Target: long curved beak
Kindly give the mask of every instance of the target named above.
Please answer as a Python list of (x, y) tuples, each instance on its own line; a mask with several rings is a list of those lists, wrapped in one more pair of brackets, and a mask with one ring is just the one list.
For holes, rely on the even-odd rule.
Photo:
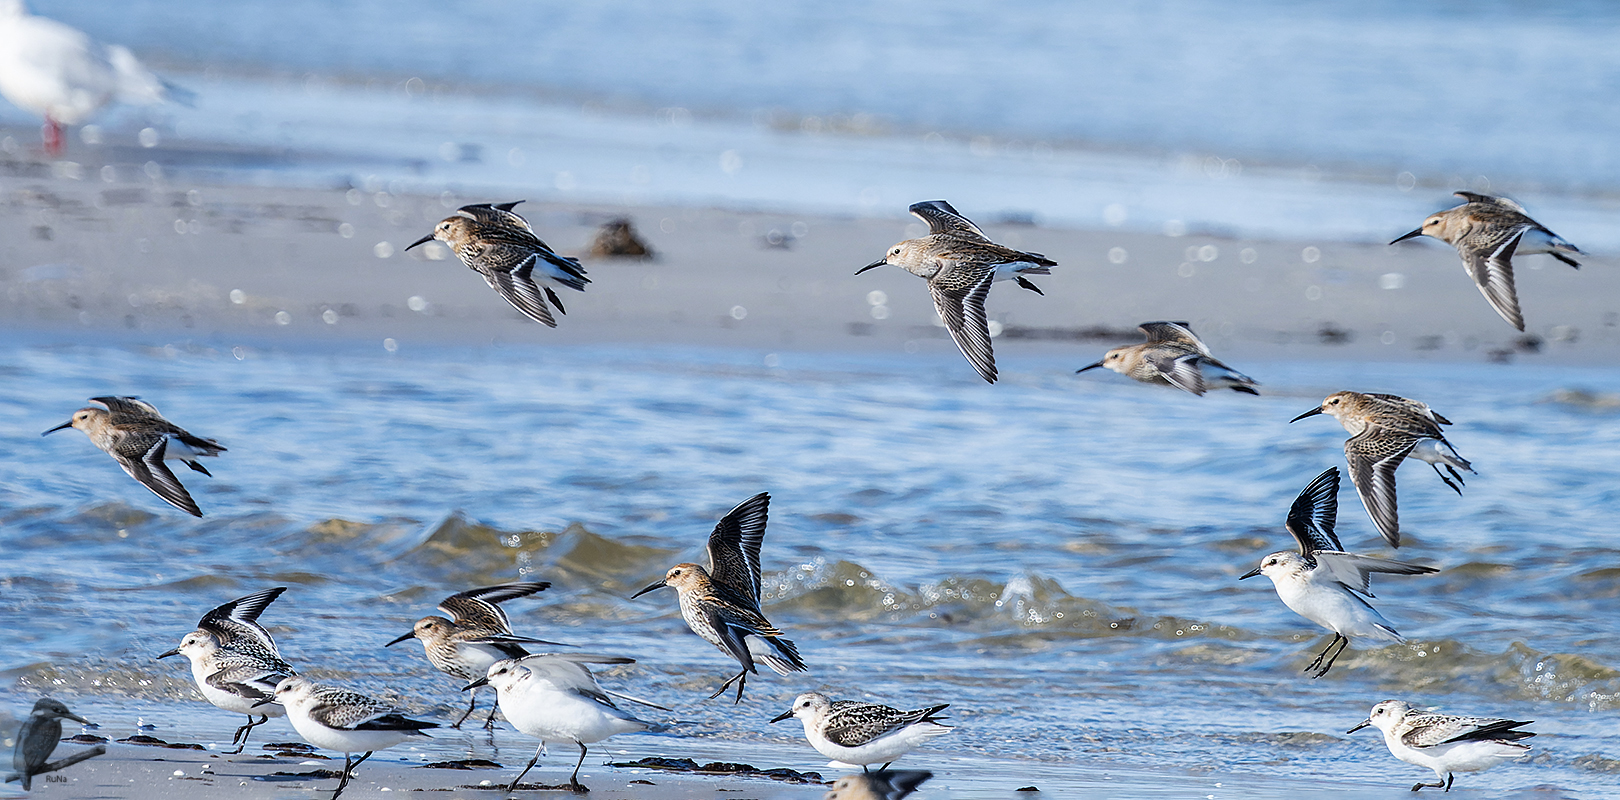
[(405, 248), (407, 251), (415, 247), (426, 243), (433, 240), (436, 237), (432, 234), (423, 237)]
[(773, 724), (780, 721), (787, 719), (793, 716), (793, 710), (792, 708), (771, 719), (769, 722)]
[(391, 641), (384, 646), (389, 647), (409, 639), (415, 638), (415, 633), (414, 630)]
[(855, 274), (858, 275), (872, 269), (887, 265), (886, 259), (881, 259), (865, 266), (858, 270)]
[(461, 691), (467, 691), (489, 685), (489, 681), (487, 676), (475, 680), (463, 687)]
[(662, 580), (649, 585), (631, 596), (632, 600), (657, 589), (666, 587), (667, 583)]
[(180, 650), (176, 648), (165, 652), (155, 657), (155, 660), (159, 660), (180, 654)]
[(1419, 228), (1403, 235), (1389, 242), (1392, 245), (1396, 243), (1423, 235), (1423, 229)]
[(1290, 424), (1306, 418), (1324, 413), (1322, 407), (1317, 407), (1298, 416), (1290, 420)]
[(1104, 361), (1100, 360), (1075, 371), (1077, 374), (1082, 373), (1091, 369), (1102, 367), (1104, 366)]
[(73, 423), (71, 419), (69, 421), (43, 432), (41, 436), (47, 435), (53, 432), (72, 427)]
[(1240, 576), (1239, 581), (1260, 575), (1262, 571), (1258, 566), (1256, 568)]
[(1370, 718), (1363, 721), (1346, 732), (1348, 734), (1354, 733), (1372, 724)]

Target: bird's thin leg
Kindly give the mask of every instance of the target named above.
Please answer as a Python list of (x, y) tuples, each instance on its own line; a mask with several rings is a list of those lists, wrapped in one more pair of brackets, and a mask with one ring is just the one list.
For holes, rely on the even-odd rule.
[(1462, 485), (1467, 485), (1460, 473), (1452, 465), (1448, 464), (1446, 466), (1448, 472)]
[(459, 729), (464, 721), (472, 714), (476, 706), (476, 697), (478, 689), (474, 688), (471, 692), (469, 706), (465, 713), (454, 723), (449, 727)]
[(566, 315), (567, 313), (556, 293), (548, 286), (544, 287), (544, 288), (547, 295), (550, 300), (557, 308), (559, 312)]
[(240, 745), (234, 750), (225, 754), (238, 754), (242, 753), (253, 728), (268, 722), (268, 715), (261, 715), (257, 721), (254, 720), (252, 715), (248, 715), (248, 723), (237, 730), (236, 734), (233, 738), (233, 744)]
[[(1451, 488), (1460, 495), (1462, 494), (1461, 490), (1457, 484), (1455, 483), (1443, 473), (1441, 471), (1438, 465), (1431, 464), (1431, 466), (1437, 474), (1447, 486)], [(1452, 475), (1456, 475), (1455, 471), (1447, 464), (1447, 469), (1452, 471)], [(1460, 483), (1461, 479), (1458, 475), (1458, 480)]]
[(1016, 280), (1021, 287), (1034, 292), (1040, 295), (1044, 296), (1044, 292), (1037, 286), (1030, 281), (1020, 275)]
[(1317, 656), (1303, 671), (1309, 672), (1321, 666), (1326, 655), (1339, 640), (1340, 635), (1335, 631), (1335, 636), (1329, 643)]
[[(355, 762), (351, 764), (351, 756), (346, 751), (344, 768), (340, 780), (340, 782), (333, 794), (331, 800), (335, 800), (342, 793), (350, 779), (351, 771), (360, 762)], [(372, 753), (368, 752), (360, 760), (362, 761)]]
[(1328, 658), (1326, 662), (1316, 674), (1313, 678), (1319, 678), (1327, 674), (1338, 658), (1347, 647), (1350, 641), (1348, 638), (1341, 635), (1338, 649), (1333, 652), (1332, 656)]
[(1445, 783), (1445, 787), (1444, 791), (1448, 793), (1451, 787), (1455, 777), (1455, 773), (1448, 773), (1447, 778)]
[(493, 730), (495, 726), (495, 716), (498, 709), (498, 702), (496, 705), (492, 705), (483, 727), (486, 730)]
[(709, 699), (714, 699), (724, 694), (733, 683), (737, 683), (737, 697), (735, 703), (740, 703), (743, 691), (746, 681), (747, 670), (743, 670), (736, 675), (724, 682), (718, 690), (710, 695)]
[(891, 765), (892, 765), (893, 761), (889, 761), (884, 764), (880, 769), (880, 771), (884, 771), (888, 770)]
[(578, 774), (581, 767), (587, 751), (586, 745), (582, 743), (578, 743), (580, 750), (580, 755), (570, 779), (570, 788), (577, 794), (585, 794), (590, 790), (578, 781)]
[(862, 765), (863, 774), (864, 773), (869, 773), (869, 765)]
[(522, 778), (534, 767), (537, 762), (544, 747), (543, 740), (541, 744), (537, 749), (534, 756), (509, 786), (506, 791), (509, 793), (515, 791)]
[(62, 155), (63, 149), (63, 130), (61, 124), (47, 114), (42, 129), (42, 135), (46, 154), (53, 157)]
[(1446, 786), (1445, 782), (1430, 783), (1418, 783), (1413, 786), (1410, 791), (1417, 792), (1426, 787), (1433, 788), (1441, 788)]

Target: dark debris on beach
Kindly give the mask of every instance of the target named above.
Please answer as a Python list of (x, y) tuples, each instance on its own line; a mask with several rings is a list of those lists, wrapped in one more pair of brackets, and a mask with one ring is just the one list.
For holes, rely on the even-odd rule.
[(831, 783), (816, 772), (802, 772), (785, 768), (762, 770), (751, 765), (728, 762), (712, 762), (701, 765), (690, 759), (651, 757), (632, 762), (613, 762), (610, 766), (621, 768), (644, 768), (704, 775), (727, 775), (743, 777), (760, 777), (789, 783), (825, 785)]

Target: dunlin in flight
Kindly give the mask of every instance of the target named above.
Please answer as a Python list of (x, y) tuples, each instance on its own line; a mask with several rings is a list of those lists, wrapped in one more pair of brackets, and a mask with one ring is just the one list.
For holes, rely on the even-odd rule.
[[(1293, 418), (1292, 422), (1320, 414), (1332, 415), (1353, 436), (1343, 445), (1351, 477), (1371, 518), (1391, 547), (1400, 547), (1400, 538), (1395, 473), (1401, 462), (1409, 457), (1429, 463), (1445, 483), (1460, 495), (1463, 481), (1458, 469), (1474, 472), (1469, 462), (1461, 457), (1445, 437), (1440, 426), (1453, 424), (1421, 402), (1394, 395), (1341, 391), (1328, 396), (1319, 407)], [(1439, 470), (1441, 466), (1445, 467), (1451, 478)]]
[(1584, 255), (1583, 251), (1529, 217), (1522, 206), (1510, 199), (1459, 190), (1456, 195), (1466, 200), (1465, 204), (1429, 216), (1419, 228), (1392, 240), (1390, 244), (1420, 236), (1429, 236), (1446, 242), (1456, 249), (1468, 273), (1487, 300), (1502, 318), (1522, 332), (1525, 328), (1516, 292), (1512, 260), (1514, 255), (1545, 253), (1573, 267), (1580, 267), (1571, 255)]
[(978, 227), (943, 200), (916, 203), (908, 210), (929, 225), (929, 234), (891, 246), (885, 257), (858, 270), (856, 274), (885, 265), (897, 266), (926, 280), (938, 313), (959, 348), (985, 381), (995, 383), (997, 374), (984, 304), (993, 281), (1016, 280), (1021, 287), (1044, 294), (1027, 276), (1048, 274), (1057, 263), (1040, 254), (1018, 251), (992, 242)]
[(1299, 553), (1283, 551), (1267, 555), (1258, 567), (1240, 577), (1240, 581), (1261, 574), (1271, 579), (1280, 598), (1292, 611), (1335, 633), (1333, 638), (1304, 671), (1315, 671), (1313, 678), (1323, 677), (1354, 636), (1399, 642), (1405, 639), (1362, 597), (1371, 598), (1370, 581), (1371, 573), (1408, 574), (1427, 574), (1439, 571), (1435, 568), (1344, 552), (1334, 532), (1340, 471), (1335, 467), (1322, 472), (1299, 494), (1289, 511), (1285, 526), (1298, 542)]
[(195, 436), (164, 418), (153, 405), (134, 397), (103, 396), (90, 399), (100, 406), (82, 408), (67, 422), (45, 431), (42, 436), (70, 427), (84, 431), (95, 445), (112, 456), (127, 473), (168, 503), (195, 516), (202, 517), (202, 511), (166, 464), (165, 460), (180, 460), (193, 470), (212, 477), (210, 472), (195, 459), (202, 457), (214, 457), (227, 449), (214, 440)]
[(1483, 771), (1503, 762), (1523, 757), (1532, 748), (1518, 741), (1537, 735), (1531, 731), (1515, 730), (1531, 722), (1504, 719), (1457, 716), (1420, 712), (1404, 701), (1386, 700), (1374, 706), (1368, 718), (1347, 732), (1354, 733), (1370, 725), (1381, 730), (1390, 753), (1402, 761), (1433, 770), (1438, 780), (1434, 783), (1418, 783), (1410, 789), (1415, 792), (1425, 788), (1441, 788), (1448, 793), (1458, 772)]
[(527, 220), (512, 210), (520, 201), (499, 204), (475, 204), (462, 207), (456, 214), (441, 221), (433, 232), (408, 246), (407, 250), (436, 239), (449, 246), (466, 266), (482, 275), (490, 286), (525, 316), (550, 327), (557, 327), (546, 299), (562, 313), (567, 313), (551, 285), (583, 291), (590, 281), (577, 259), (559, 255), (535, 235)]
[(738, 661), (742, 670), (722, 684), (710, 699), (721, 696), (731, 684), (736, 683), (736, 702), (740, 704), (748, 673), (757, 674), (756, 659), (781, 675), (808, 670), (795, 645), (767, 620), (761, 610), (760, 553), (767, 522), (769, 494), (761, 493), (736, 506), (721, 519), (708, 539), (709, 569), (690, 563), (678, 564), (667, 571), (665, 578), (638, 591), (631, 599), (667, 586), (677, 590), (682, 615), (692, 631)]
[(1138, 327), (1148, 337), (1145, 343), (1114, 348), (1099, 361), (1079, 369), (1077, 374), (1101, 366), (1145, 383), (1172, 386), (1200, 396), (1209, 390), (1225, 388), (1244, 393), (1257, 394), (1255, 381), (1227, 366), (1215, 358), (1186, 322), (1147, 322)]

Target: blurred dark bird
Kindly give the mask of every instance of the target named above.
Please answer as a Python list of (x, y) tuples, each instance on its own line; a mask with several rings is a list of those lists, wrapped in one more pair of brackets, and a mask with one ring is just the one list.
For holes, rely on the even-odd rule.
[(590, 256), (594, 258), (630, 258), (649, 259), (654, 257), (654, 252), (637, 234), (630, 219), (621, 217), (608, 221), (601, 226), (589, 249)]
[(5, 782), (20, 781), (24, 790), (31, 790), (32, 776), (55, 771), (105, 753), (107, 748), (99, 745), (89, 750), (79, 752), (56, 762), (46, 763), (61, 739), (63, 719), (70, 719), (87, 725), (89, 721), (73, 713), (60, 701), (50, 698), (43, 698), (37, 701), (29, 718), (24, 721), (17, 734), (13, 757), (13, 768), (15, 772), (8, 775)]

